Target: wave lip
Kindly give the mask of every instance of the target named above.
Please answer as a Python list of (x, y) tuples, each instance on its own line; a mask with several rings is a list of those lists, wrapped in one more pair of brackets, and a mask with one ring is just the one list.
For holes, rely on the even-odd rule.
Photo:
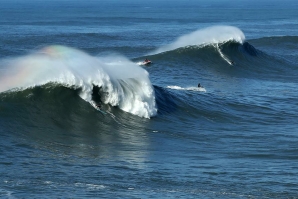
[(183, 47), (196, 45), (200, 46), (201, 45), (206, 45), (213, 44), (224, 43), (228, 41), (235, 41), (241, 44), (245, 41), (245, 36), (244, 34), (239, 28), (231, 26), (211, 26), (213, 27), (209, 27), (202, 29), (200, 29), (191, 33), (184, 35), (180, 37), (174, 42), (165, 46), (161, 47), (155, 51), (149, 54), (157, 54), (168, 51)]
[(4, 71), (0, 76), (0, 92), (11, 90), (23, 90), (32, 87), (44, 85), (50, 83), (57, 83), (69, 88), (81, 88), (80, 97), (88, 102), (92, 102), (92, 94), (94, 85), (101, 88), (101, 99), (104, 103), (116, 106), (125, 111), (141, 117), (149, 118), (157, 113), (154, 90), (149, 79), (149, 75), (147, 71), (136, 65), (126, 58), (118, 55), (112, 55), (104, 57), (93, 57), (79, 50), (63, 46), (49, 46), (26, 56), (14, 58), (7, 60), (0, 60), (0, 64)]

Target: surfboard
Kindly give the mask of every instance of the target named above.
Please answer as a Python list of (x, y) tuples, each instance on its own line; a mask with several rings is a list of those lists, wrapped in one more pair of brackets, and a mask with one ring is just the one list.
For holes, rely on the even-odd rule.
[(88, 102), (97, 110), (103, 114), (106, 115), (104, 114), (108, 114), (106, 112), (99, 108), (95, 102), (93, 101)]

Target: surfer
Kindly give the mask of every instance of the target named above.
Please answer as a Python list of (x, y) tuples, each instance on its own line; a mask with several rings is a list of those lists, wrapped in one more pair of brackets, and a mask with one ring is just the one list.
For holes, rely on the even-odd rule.
[(99, 103), (95, 103), (95, 106), (100, 109), (101, 109), (101, 104)]
[(198, 87), (199, 88), (203, 87), (201, 86), (199, 82)]
[(146, 58), (144, 62), (148, 62), (149, 60)]

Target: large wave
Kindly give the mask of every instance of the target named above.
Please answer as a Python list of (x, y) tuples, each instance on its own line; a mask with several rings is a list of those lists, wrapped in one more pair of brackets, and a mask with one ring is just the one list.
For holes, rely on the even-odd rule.
[(148, 72), (127, 59), (119, 55), (112, 55), (104, 57), (93, 57), (79, 50), (63, 46), (50, 46), (42, 49), (29, 55), (5, 60), (1, 60), (0, 65), (2, 69), (0, 76), (0, 92), (15, 90), (23, 90), (27, 88), (43, 85), (50, 83), (57, 83), (67, 87), (81, 89), (80, 97), (88, 102), (92, 102), (92, 95), (93, 87), (96, 86), (100, 88), (102, 102), (114, 106), (119, 106), (120, 109), (138, 116), (148, 118), (155, 115), (157, 111), (154, 90), (149, 79)]
[(183, 47), (190, 46), (199, 45), (197, 46), (223, 43), (229, 41), (235, 41), (242, 44), (245, 40), (245, 36), (243, 32), (239, 29), (237, 27), (229, 26), (211, 26), (213, 27), (204, 28), (182, 36), (172, 43), (161, 47), (149, 54), (158, 54), (164, 52), (169, 51)]

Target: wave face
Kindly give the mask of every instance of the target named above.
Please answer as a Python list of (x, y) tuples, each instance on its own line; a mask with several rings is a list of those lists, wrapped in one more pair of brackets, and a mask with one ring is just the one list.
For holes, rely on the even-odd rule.
[(59, 84), (69, 88), (80, 89), (79, 96), (87, 102), (91, 102), (92, 98), (93, 87), (96, 86), (100, 88), (100, 98), (103, 103), (118, 107), (124, 111), (143, 117), (148, 118), (155, 115), (157, 111), (155, 103), (155, 97), (153, 88), (150, 82), (148, 72), (137, 66), (127, 59), (118, 55), (113, 55), (102, 57), (94, 57), (75, 49), (63, 46), (50, 46), (42, 49), (29, 55), (21, 57), (4, 60), (1, 63), (2, 72), (0, 76), (0, 92), (9, 91), (21, 90), (51, 83)]

